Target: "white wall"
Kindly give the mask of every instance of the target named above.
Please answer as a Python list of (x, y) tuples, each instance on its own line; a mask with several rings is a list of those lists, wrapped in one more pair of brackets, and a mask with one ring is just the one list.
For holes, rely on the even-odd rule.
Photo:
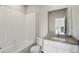
[(43, 37), (42, 36), (44, 37), (46, 34), (47, 36), (48, 30), (48, 12), (51, 11), (64, 8), (68, 8), (68, 13), (67, 11), (68, 15), (68, 33), (70, 36), (71, 32), (71, 11), (70, 13), (71, 9), (70, 6), (62, 5), (40, 5), (42, 6), (38, 5), (36, 6), (32, 5), (34, 6), (27, 6), (26, 9), (26, 13), (28, 13), (35, 12), (37, 16), (36, 15), (36, 19), (37, 23), (36, 21), (37, 25), (36, 23), (37, 27), (36, 25), (37, 30), (36, 28), (37, 32), (36, 31), (37, 34), (35, 35)]
[[(51, 5), (47, 6), (43, 6), (42, 10), (43, 9), (42, 11), (45, 13), (43, 15), (45, 18), (44, 17), (45, 23), (43, 23), (45, 27), (43, 30), (45, 30), (45, 34), (48, 32), (48, 12), (51, 11), (60, 9), (65, 8), (69, 9), (68, 10), (67, 12), (68, 18), (67, 22), (68, 21), (67, 23), (69, 24), (67, 24), (68, 28), (67, 27), (68, 32), (68, 35), (71, 35), (71, 6), (68, 6), (64, 5), (66, 6), (62, 5)], [(42, 20), (43, 20), (43, 19), (42, 18)], [(46, 21), (47, 21), (47, 22), (46, 23)], [(47, 28), (47, 31), (46, 29)], [(46, 27), (46, 26), (47, 26), (47, 27)]]
[(26, 5), (1, 5), (3, 6), (10, 9), (18, 12), (25, 13), (26, 7)]
[(26, 6), (26, 14), (33, 13), (37, 14), (36, 15), (35, 19), (36, 17), (36, 37), (39, 36), (40, 30), (40, 20), (41, 16), (40, 18), (41, 14), (41, 7), (43, 6), (39, 5), (30, 5)]
[(72, 34), (75, 38), (79, 40), (79, 6), (72, 6)]

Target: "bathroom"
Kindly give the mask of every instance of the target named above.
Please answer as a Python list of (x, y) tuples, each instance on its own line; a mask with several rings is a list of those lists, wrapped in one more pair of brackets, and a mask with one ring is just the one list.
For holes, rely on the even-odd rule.
[[(0, 5), (0, 53), (78, 53), (79, 51), (78, 42), (79, 44), (79, 26), (78, 28), (79, 23), (77, 22), (79, 22), (78, 17), (79, 19), (78, 9), (79, 11), (79, 5), (50, 5)], [(51, 25), (50, 21), (52, 17), (54, 18), (53, 16), (57, 15), (56, 12), (61, 13), (59, 14), (64, 14), (65, 18), (63, 17), (64, 21), (65, 19), (64, 25), (65, 23), (64, 27), (64, 31), (65, 31), (62, 36), (61, 33), (60, 33), (56, 31), (51, 32), (51, 28), (55, 28), (54, 27), (55, 24), (51, 26), (49, 25)], [(52, 21), (52, 22), (56, 23), (53, 21)], [(53, 33), (55, 34), (52, 34)], [(61, 38), (62, 37), (64, 38)]]

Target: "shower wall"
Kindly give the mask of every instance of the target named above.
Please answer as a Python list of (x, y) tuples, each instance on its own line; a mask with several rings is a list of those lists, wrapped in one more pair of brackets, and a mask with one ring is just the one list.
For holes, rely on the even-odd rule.
[(3, 48), (8, 46), (12, 44), (13, 46), (13, 44), (16, 45), (19, 43), (26, 41), (24, 40), (34, 41), (35, 39), (34, 40), (35, 36), (35, 26), (34, 28), (35, 24), (34, 26), (35, 22), (34, 19), (35, 21), (35, 15), (33, 14), (27, 14), (26, 16), (26, 14), (12, 9), (4, 7), (0, 7), (0, 47)]
[(32, 41), (35, 41), (36, 35), (36, 14), (34, 13), (27, 13), (26, 15), (26, 19), (24, 25), (25, 37), (25, 39)]

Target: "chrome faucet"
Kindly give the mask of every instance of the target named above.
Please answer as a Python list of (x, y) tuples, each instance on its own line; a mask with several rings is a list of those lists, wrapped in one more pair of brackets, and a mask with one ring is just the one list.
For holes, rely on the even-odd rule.
[(0, 49), (2, 49), (1, 46)]

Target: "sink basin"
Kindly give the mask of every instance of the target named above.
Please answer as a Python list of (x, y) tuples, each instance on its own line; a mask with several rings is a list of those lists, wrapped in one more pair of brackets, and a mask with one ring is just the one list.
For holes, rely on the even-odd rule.
[(51, 39), (62, 41), (67, 41), (63, 38), (52, 37)]

